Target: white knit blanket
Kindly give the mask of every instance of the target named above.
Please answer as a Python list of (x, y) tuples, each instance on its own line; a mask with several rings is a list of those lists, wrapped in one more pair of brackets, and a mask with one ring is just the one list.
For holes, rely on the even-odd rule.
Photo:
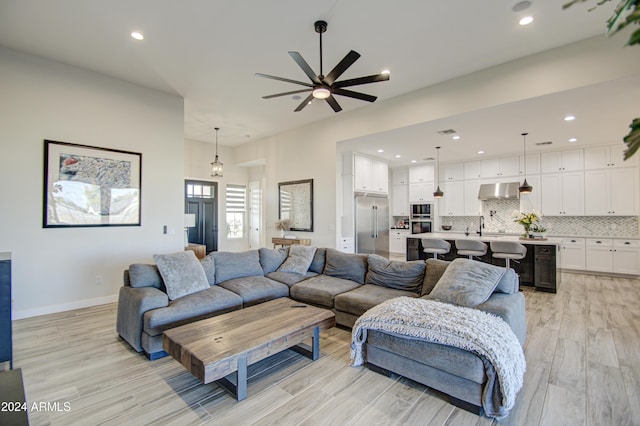
[(487, 378), (483, 393), (482, 404), (486, 415), (500, 419), (506, 416), (515, 403), (517, 393), (522, 386), (526, 363), (522, 348), (517, 338), (507, 323), (497, 316), (475, 309), (467, 308), (430, 300), (406, 297), (398, 297), (384, 302), (365, 312), (356, 322), (352, 331), (351, 359), (353, 367), (364, 364), (366, 356), (363, 352), (363, 345), (367, 337), (367, 330), (377, 330), (392, 334), (460, 348), (478, 355), (483, 361)]

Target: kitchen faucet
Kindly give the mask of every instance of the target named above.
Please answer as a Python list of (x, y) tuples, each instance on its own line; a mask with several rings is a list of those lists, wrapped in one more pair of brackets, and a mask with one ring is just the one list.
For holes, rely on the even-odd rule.
[(482, 216), (479, 216), (479, 229), (476, 233), (480, 235), (478, 236), (482, 236), (482, 229), (485, 227), (484, 222), (484, 216), (480, 215)]

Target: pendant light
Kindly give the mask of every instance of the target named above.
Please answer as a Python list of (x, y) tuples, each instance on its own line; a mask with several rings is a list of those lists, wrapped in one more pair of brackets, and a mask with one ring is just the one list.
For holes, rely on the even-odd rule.
[(218, 152), (218, 131), (221, 130), (217, 127), (215, 128), (216, 134), (216, 151), (215, 158), (214, 162), (211, 163), (212, 167), (212, 172), (211, 176), (214, 177), (223, 177), (223, 165), (224, 164), (219, 161)]
[(441, 190), (439, 186), (439, 149), (442, 148), (438, 146), (436, 149), (437, 156), (436, 163), (436, 167), (435, 174), (437, 178), (437, 188), (435, 192), (433, 194), (434, 198), (442, 198), (444, 194)]
[(527, 194), (532, 192), (533, 188), (532, 186), (528, 184), (526, 177), (526, 137), (529, 133), (522, 133), (523, 138), (524, 158), (524, 180), (522, 184), (520, 185), (519, 189), (519, 193), (522, 194)]

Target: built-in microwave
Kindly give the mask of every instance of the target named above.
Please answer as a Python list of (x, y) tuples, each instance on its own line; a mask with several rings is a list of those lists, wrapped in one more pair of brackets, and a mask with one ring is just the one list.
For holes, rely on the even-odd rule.
[(411, 233), (414, 234), (429, 233), (433, 232), (432, 227), (432, 221), (430, 220), (415, 220), (417, 221), (412, 221), (410, 222), (411, 226)]
[(411, 219), (431, 219), (433, 211), (433, 205), (426, 203), (424, 204), (411, 204), (410, 207), (411, 215)]

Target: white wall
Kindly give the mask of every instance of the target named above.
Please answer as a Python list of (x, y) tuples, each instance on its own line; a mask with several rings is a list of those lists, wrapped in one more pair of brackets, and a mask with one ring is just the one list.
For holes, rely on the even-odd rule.
[[(122, 282), (122, 271), (132, 262), (152, 262), (151, 254), (183, 250), (183, 205), (182, 184), (184, 176), (183, 99), (74, 67), (0, 48), (0, 144), (2, 151), (0, 158), (0, 197), (2, 204), (0, 211), (0, 252), (12, 252), (13, 310), (15, 319), (114, 301)], [(132, 151), (142, 153), (142, 225), (138, 227), (111, 227), (58, 229), (42, 227), (43, 139)], [(176, 231), (173, 235), (162, 235), (164, 224)], [(96, 285), (96, 275), (102, 275), (105, 284)]]
[(190, 179), (211, 182), (218, 182), (218, 210), (219, 214), (218, 221), (218, 251), (240, 251), (248, 249), (248, 235), (241, 239), (228, 239), (225, 217), (226, 204), (225, 199), (226, 185), (231, 184), (248, 186), (249, 176), (249, 168), (236, 165), (234, 158), (234, 149), (219, 145), (218, 150), (219, 159), (223, 164), (223, 178), (211, 178), (211, 163), (215, 157), (215, 145), (207, 142), (185, 139), (184, 156), (185, 179)]
[[(236, 161), (245, 162), (266, 159), (265, 173), (267, 202), (266, 221), (272, 224), (277, 218), (277, 181), (314, 178), (315, 232), (303, 236), (311, 238), (313, 245), (335, 247), (336, 237), (340, 236), (339, 222), (341, 197), (337, 165), (336, 144), (341, 141), (485, 108), (634, 75), (640, 70), (640, 56), (631, 53), (623, 47), (624, 41), (619, 38), (612, 40), (600, 36), (494, 67), (352, 111), (342, 112), (328, 119), (264, 139), (236, 147)], [(270, 236), (275, 235), (275, 230), (270, 226)]]

